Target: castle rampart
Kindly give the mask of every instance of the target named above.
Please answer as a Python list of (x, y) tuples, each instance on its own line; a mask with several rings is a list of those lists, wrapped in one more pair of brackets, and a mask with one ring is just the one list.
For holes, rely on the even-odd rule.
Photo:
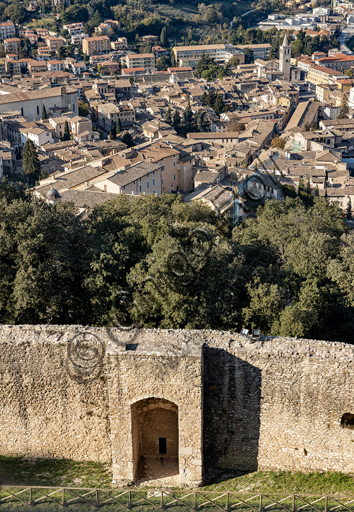
[(0, 331), (0, 454), (5, 455), (63, 458), (112, 462), (114, 479), (122, 484), (139, 479), (166, 483), (197, 484), (214, 471), (269, 469), (334, 471), (354, 472), (354, 431), (351, 427), (354, 417), (354, 347), (341, 343), (285, 338), (269, 338), (249, 340), (231, 332), (167, 330), (126, 331), (75, 326), (1, 326)]

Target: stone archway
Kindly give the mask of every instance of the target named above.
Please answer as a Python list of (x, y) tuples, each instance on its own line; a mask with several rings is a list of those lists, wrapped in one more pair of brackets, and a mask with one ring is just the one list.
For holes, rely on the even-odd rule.
[(179, 471), (179, 463), (178, 459), (179, 447), (178, 422), (178, 408), (176, 404), (164, 399), (151, 397), (137, 402), (132, 405), (132, 424), (133, 462), (134, 480), (138, 482), (146, 482), (159, 481), (163, 478), (163, 483), (178, 483)]

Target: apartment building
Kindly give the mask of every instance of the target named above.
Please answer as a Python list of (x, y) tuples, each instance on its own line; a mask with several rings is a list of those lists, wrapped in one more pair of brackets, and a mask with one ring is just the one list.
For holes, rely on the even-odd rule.
[(80, 34), (84, 32), (84, 24), (82, 23), (72, 23), (74, 24), (63, 25), (63, 28), (67, 30), (70, 36), (74, 36)]
[(239, 45), (235, 46), (240, 50), (242, 51), (247, 48), (253, 51), (254, 59), (268, 59), (269, 57), (270, 52), (271, 48), (271, 45), (267, 43), (266, 43), (261, 44)]
[(47, 63), (44, 61), (30, 60), (27, 65), (28, 69), (31, 74), (34, 73), (44, 72), (47, 71)]
[(121, 22), (114, 20), (110, 19), (106, 19), (105, 21), (104, 19), (104, 23), (108, 25), (114, 30), (120, 30), (121, 28)]
[(98, 65), (100, 71), (104, 74), (111, 74), (118, 73), (120, 68), (119, 63), (110, 60), (106, 60)]
[(63, 62), (59, 60), (49, 60), (47, 63), (47, 69), (52, 72), (61, 71), (63, 68)]
[(46, 38), (46, 43), (49, 48), (53, 51), (58, 51), (56, 50), (64, 44), (64, 43), (63, 39), (57, 37), (51, 36)]
[(354, 55), (349, 55), (338, 53), (334, 55), (329, 57), (325, 57), (317, 60), (318, 65), (327, 67), (336, 71), (340, 71), (351, 68), (354, 64)]
[(223, 63), (228, 62), (233, 55), (239, 58), (241, 64), (245, 63), (245, 57), (242, 51), (237, 47), (227, 44), (215, 44), (213, 45), (178, 46), (174, 46), (173, 51), (176, 62), (180, 65), (189, 65), (194, 66), (203, 54), (213, 59), (219, 63)]
[(16, 59), (5, 58), (5, 67), (6, 73), (13, 75), (21, 74), (21, 66), (20, 62)]
[(49, 60), (51, 57), (52, 50), (50, 48), (46, 47), (39, 47), (37, 51), (37, 59), (40, 60)]
[(18, 55), (20, 47), (20, 39), (18, 38), (10, 38), (4, 40), (4, 46), (7, 53), (10, 53)]
[(335, 70), (319, 65), (315, 65), (309, 69), (306, 79), (306, 81), (315, 85), (332, 83), (336, 79), (344, 78), (347, 76)]
[(89, 35), (84, 33), (82, 33), (75, 35), (71, 36), (71, 44), (76, 45), (82, 45), (83, 40), (89, 37)]
[(143, 155), (144, 159), (154, 164), (161, 165), (161, 191), (163, 194), (177, 191), (190, 191), (193, 187), (193, 158), (187, 153), (183, 151), (179, 151), (170, 146), (165, 143), (159, 141), (139, 150), (139, 153)]
[(100, 182), (95, 184), (95, 186), (105, 192), (111, 193), (135, 195), (144, 194), (149, 194), (153, 193), (160, 197), (161, 193), (161, 172), (164, 167), (159, 164), (155, 164), (144, 161), (135, 164)]
[(154, 46), (152, 49), (156, 59), (163, 57), (161, 56), (166, 56), (168, 57), (170, 53), (169, 49), (166, 49), (160, 46)]
[(122, 60), (126, 65), (128, 69), (135, 68), (144, 68), (148, 72), (155, 71), (155, 58), (153, 53), (148, 54), (129, 54), (122, 58)]
[(3, 40), (11, 38), (16, 33), (15, 26), (13, 22), (7, 21), (9, 22), (6, 22), (0, 23), (0, 39)]
[(135, 110), (126, 106), (117, 105), (113, 103), (103, 103), (98, 105), (97, 109), (98, 119), (98, 123), (100, 127), (109, 132), (114, 125), (115, 127), (118, 117), (123, 125), (135, 122)]
[(117, 41), (112, 41), (111, 44), (111, 48), (114, 50), (124, 50), (128, 48), (127, 38), (123, 37), (121, 37), (116, 40)]
[(109, 37), (104, 35), (105, 36), (89, 37), (84, 39), (82, 43), (83, 53), (87, 55), (95, 55), (104, 53), (109, 52), (110, 48), (110, 41)]
[(38, 36), (42, 38), (42, 39), (46, 39), (50, 35), (48, 30), (43, 28), (37, 28), (36, 31)]

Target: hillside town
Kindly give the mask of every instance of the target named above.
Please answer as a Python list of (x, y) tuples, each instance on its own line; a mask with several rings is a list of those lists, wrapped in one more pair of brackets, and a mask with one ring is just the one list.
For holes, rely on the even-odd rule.
[[(33, 189), (34, 194), (52, 204), (62, 201), (74, 203), (81, 214), (121, 193), (130, 195), (180, 193), (187, 203), (201, 201), (217, 212), (231, 212), (238, 197), (237, 221), (255, 215), (258, 197), (280, 199), (289, 194), (304, 191), (336, 201), (350, 220), (354, 201), (354, 53), (346, 46), (348, 30), (354, 22), (354, 7), (352, 3), (335, 1), (333, 8), (318, 7), (289, 17), (273, 14), (257, 25), (262, 30), (274, 30), (282, 35), (277, 59), (269, 43), (246, 44), (170, 45), (164, 37), (149, 35), (136, 38), (136, 45), (128, 44), (127, 38), (119, 36), (120, 21), (107, 19), (95, 27), (93, 36), (86, 35), (84, 23), (79, 22), (63, 25), (65, 36), (40, 27), (35, 30), (8, 21), (0, 23), (0, 36), (5, 56), (0, 59), (0, 177), (14, 182), (24, 179)], [(329, 39), (338, 38), (338, 47), (302, 55), (299, 41)], [(255, 202), (245, 198), (242, 191), (255, 173), (259, 177), (251, 181)], [(23, 59), (24, 44), (31, 56)], [(310, 4), (300, 4), (307, 10)]]

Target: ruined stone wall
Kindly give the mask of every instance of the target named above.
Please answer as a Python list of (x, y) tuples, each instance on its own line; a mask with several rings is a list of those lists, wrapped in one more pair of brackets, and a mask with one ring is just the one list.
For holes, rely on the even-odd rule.
[[(185, 471), (180, 483), (190, 484), (200, 480), (202, 465), (205, 477), (219, 471), (264, 469), (307, 470), (354, 472), (354, 430), (341, 427), (341, 419), (344, 413), (354, 414), (354, 347), (344, 344), (300, 339), (266, 338), (253, 342), (229, 332), (201, 331), (143, 330), (136, 334), (71, 326), (2, 326), (0, 330), (0, 454), (33, 457), (70, 458), (76, 460), (112, 461), (115, 474), (123, 481), (131, 479), (137, 466), (135, 460), (139, 451), (139, 441), (134, 441), (134, 423), (138, 424), (139, 412), (133, 405), (142, 400), (153, 398), (172, 402), (178, 412), (180, 467)], [(132, 350), (126, 350), (126, 343), (133, 343)], [(73, 340), (80, 333), (79, 342)]]

